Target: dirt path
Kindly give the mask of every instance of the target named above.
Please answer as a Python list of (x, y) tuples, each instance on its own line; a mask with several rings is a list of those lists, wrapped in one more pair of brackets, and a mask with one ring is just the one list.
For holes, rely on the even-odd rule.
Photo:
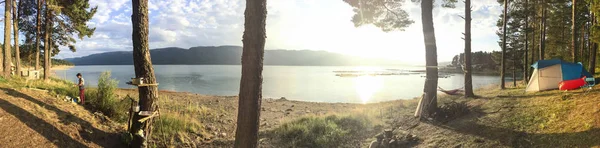
[(109, 121), (102, 115), (93, 114), (81, 106), (68, 102), (63, 101), (51, 96), (47, 95), (47, 93), (23, 88), (18, 90), (2, 87), (0, 87), (0, 133), (4, 134), (0, 138), (0, 147), (122, 147), (118, 133), (120, 127)]

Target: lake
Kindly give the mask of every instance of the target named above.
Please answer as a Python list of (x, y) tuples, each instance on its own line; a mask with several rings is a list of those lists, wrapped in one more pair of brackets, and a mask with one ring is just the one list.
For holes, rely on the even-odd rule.
[[(411, 70), (422, 70), (424, 67), (390, 66), (382, 67), (360, 66), (264, 66), (263, 77), (263, 98), (275, 98), (286, 97), (286, 99), (303, 101), (322, 102), (367, 103), (401, 99), (411, 99), (422, 94), (425, 73), (411, 72)], [(241, 65), (154, 65), (155, 70), (160, 90), (167, 90), (212, 95), (234, 96), (238, 94), (241, 75)], [(76, 66), (70, 69), (55, 71), (58, 77), (75, 82), (77, 78), (75, 77), (76, 73), (82, 73), (88, 87), (96, 87), (99, 75), (104, 71), (111, 71), (113, 78), (119, 81), (119, 88), (136, 88), (125, 83), (134, 77), (134, 70), (132, 65), (108, 66)], [(462, 74), (449, 74), (439, 80), (439, 86), (445, 89), (453, 89), (463, 87), (464, 78)], [(485, 76), (473, 75), (473, 84), (475, 88), (499, 83), (499, 76)]]

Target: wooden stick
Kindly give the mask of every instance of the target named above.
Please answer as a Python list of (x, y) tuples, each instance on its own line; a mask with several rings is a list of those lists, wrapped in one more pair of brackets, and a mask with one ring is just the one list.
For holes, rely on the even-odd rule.
[(422, 101), (424, 97), (424, 93), (419, 100), (418, 107), (417, 105), (416, 111), (414, 116), (416, 117), (420, 117), (422, 112), (422, 108), (423, 104)]

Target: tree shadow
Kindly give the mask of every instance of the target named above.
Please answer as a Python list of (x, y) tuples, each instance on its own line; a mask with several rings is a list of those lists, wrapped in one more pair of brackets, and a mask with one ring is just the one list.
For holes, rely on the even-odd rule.
[(17, 106), (5, 100), (0, 99), (0, 108), (13, 115), (30, 128), (43, 136), (48, 140), (55, 144), (59, 147), (87, 147), (87, 146), (73, 139), (69, 136), (65, 134), (52, 125)]
[(593, 128), (585, 131), (566, 133), (531, 133), (522, 131), (518, 131), (513, 129), (496, 127), (476, 122), (482, 117), (486, 115), (486, 113), (481, 112), (479, 107), (474, 107), (472, 113), (466, 116), (444, 124), (432, 124), (435, 126), (455, 131), (464, 134), (482, 137), (489, 140), (497, 141), (503, 145), (511, 147), (587, 147), (600, 146), (600, 128)]
[[(77, 124), (81, 126), (82, 130), (79, 130), (79, 135), (84, 139), (92, 142), (102, 147), (123, 147), (123, 145), (120, 141), (119, 134), (115, 133), (108, 133), (104, 131), (98, 129), (94, 127), (91, 123), (58, 108), (56, 106), (50, 105), (21, 92), (8, 88), (0, 88), (0, 90), (6, 91), (8, 95), (19, 98), (22, 98), (43, 107), (56, 113), (61, 123), (65, 124), (69, 124), (73, 123)], [(47, 127), (52, 127), (53, 129), (57, 128), (47, 122), (48, 126), (40, 127), (35, 127), (34, 123), (45, 122), (45, 121), (34, 116), (21, 108), (21, 111), (26, 112), (31, 116), (37, 118), (37, 120), (22, 120), (25, 119), (30, 119), (25, 117), (20, 117), (21, 121), (25, 123), (32, 128), (38, 132), (38, 133), (59, 134), (69, 137), (62, 132), (58, 130), (51, 132), (46, 132), (45, 129)], [(55, 140), (50, 138), (52, 136), (44, 136), (50, 140)], [(18, 117), (23, 114), (12, 114)], [(17, 108), (19, 107), (12, 105)]]

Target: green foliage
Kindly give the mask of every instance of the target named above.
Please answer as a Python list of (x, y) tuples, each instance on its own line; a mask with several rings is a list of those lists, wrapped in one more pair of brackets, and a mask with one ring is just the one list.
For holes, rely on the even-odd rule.
[[(35, 36), (37, 32), (37, 14), (40, 13), (41, 15), (42, 28), (45, 28), (46, 24), (45, 18), (47, 19), (46, 15), (51, 14), (53, 15), (52, 21), (53, 27), (50, 34), (52, 43), (49, 45), (53, 45), (52, 50), (52, 57), (60, 52), (59, 46), (67, 46), (71, 51), (75, 52), (76, 50), (75, 46), (76, 40), (73, 35), (77, 34), (79, 39), (83, 39), (85, 37), (91, 37), (96, 29), (87, 25), (97, 10), (97, 7), (90, 7), (89, 0), (46, 0), (41, 9), (38, 12), (38, 6), (36, 1), (19, 1), (18, 8), (20, 30), (22, 31), (25, 36), (26, 44), (35, 46)], [(41, 36), (44, 36), (48, 30), (42, 29)], [(40, 42), (44, 43), (45, 38), (40, 38)], [(45, 49), (42, 46), (41, 49)]]
[(408, 13), (402, 9), (402, 5), (404, 2), (404, 0), (393, 0), (389, 1), (377, 0), (344, 0), (344, 2), (348, 3), (353, 9), (355, 13), (352, 20), (356, 27), (362, 26), (363, 25), (372, 24), (380, 28), (386, 32), (397, 30), (404, 31), (405, 28), (415, 22), (410, 19)]
[(86, 102), (88, 102), (96, 109), (102, 112), (109, 117), (117, 121), (122, 122), (128, 121), (128, 116), (127, 112), (130, 106), (130, 100), (126, 99), (118, 99), (115, 93), (117, 87), (118, 81), (111, 78), (110, 79), (111, 73), (108, 71), (102, 72), (99, 78), (98, 82), (98, 86), (97, 90), (86, 90)]
[(325, 117), (312, 117), (314, 116), (300, 118), (291, 122), (282, 125), (272, 131), (276, 141), (281, 147), (309, 147), (313, 148), (342, 147), (347, 146), (354, 141), (359, 140), (359, 136), (364, 134), (372, 125), (366, 116), (341, 116), (332, 115)]
[(66, 65), (73, 66), (74, 64), (68, 61), (61, 59), (52, 59), (52, 65)]
[[(472, 57), (472, 62), (473, 70), (476, 71), (491, 70), (496, 71), (498, 66), (499, 66), (500, 60), (496, 61), (496, 60), (493, 55), (494, 53), (498, 53), (497, 51), (491, 52), (487, 52), (480, 51), (476, 52), (472, 52), (471, 59)], [(464, 53), (460, 53), (459, 55), (455, 55), (452, 61), (451, 66), (455, 67), (458, 69), (462, 69), (462, 65), (464, 65)]]

